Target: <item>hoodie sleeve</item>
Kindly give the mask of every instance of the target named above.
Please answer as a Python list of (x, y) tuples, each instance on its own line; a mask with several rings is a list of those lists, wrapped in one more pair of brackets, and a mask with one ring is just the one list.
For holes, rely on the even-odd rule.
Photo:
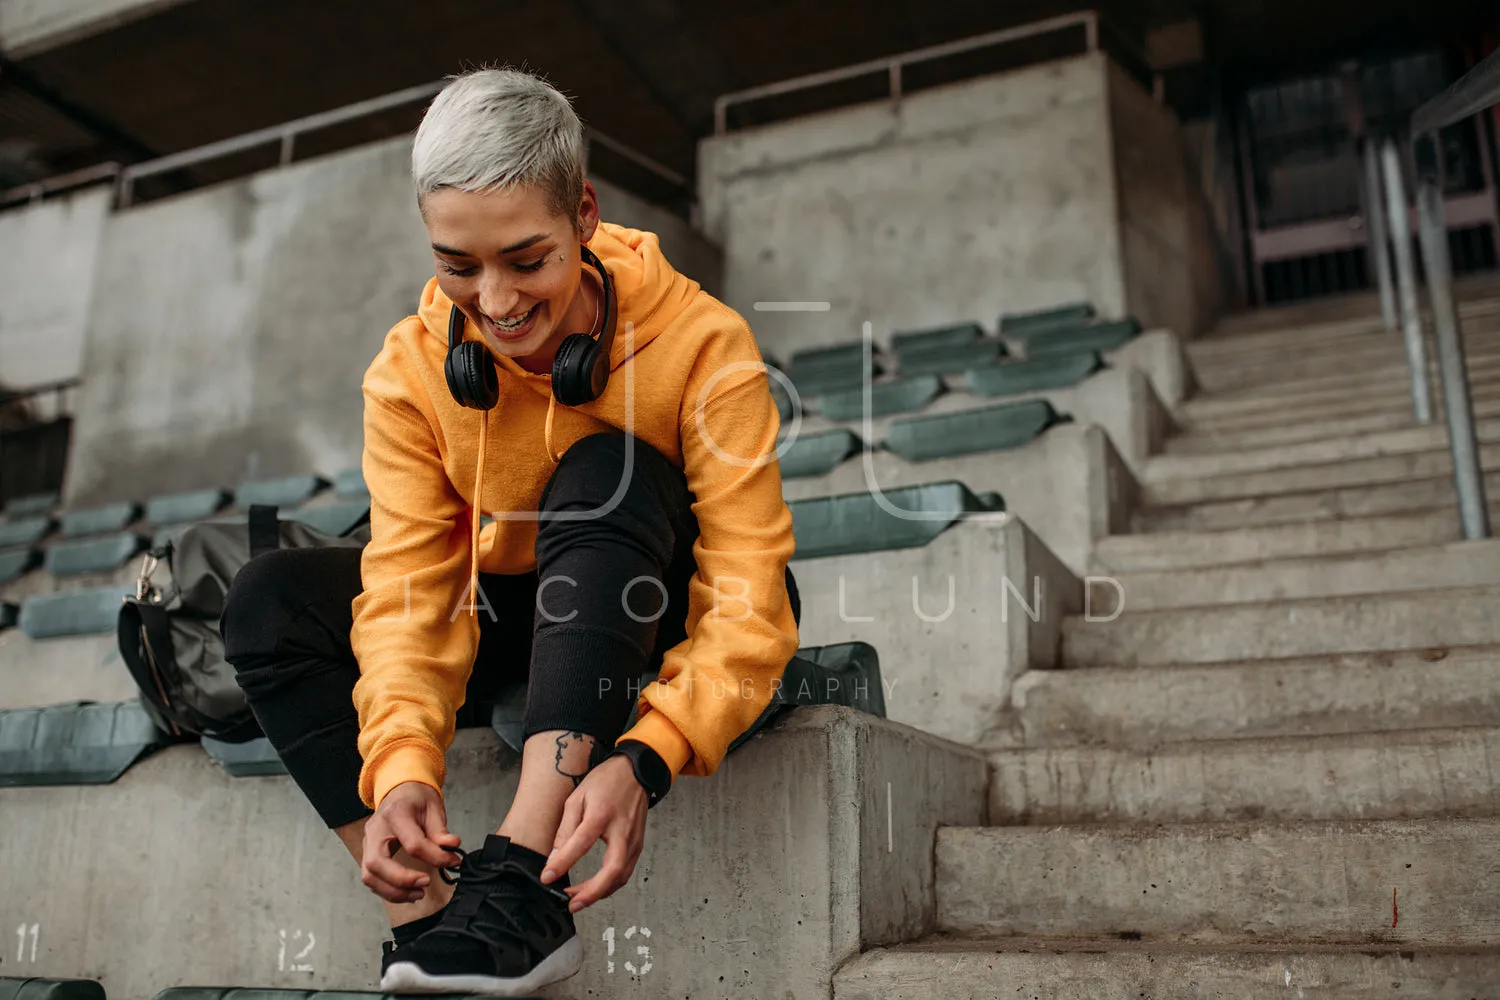
[(358, 746), (364, 762), (359, 781), (360, 798), (374, 809), (393, 786), (408, 781), (421, 781), (441, 790), (445, 775), (445, 751), (453, 739), (455, 713), (461, 704), (478, 645), (478, 621), (460, 610), (467, 600), (469, 511), (445, 473), (434, 424), (418, 406), (426, 391), (420, 384), (407, 384), (400, 372), (414, 368), (393, 355), (402, 351), (394, 341), (365, 375), (363, 472), (371, 495), (371, 540), (362, 553), (362, 594), (354, 601), (351, 642), (362, 673), (352, 692), (360, 727)]
[(690, 380), (679, 419), (686, 480), (693, 494), (700, 535), (693, 547), (698, 570), (689, 583), (688, 638), (666, 653), (657, 680), (642, 691), (637, 724), (621, 738), (645, 742), (660, 754), (674, 774), (712, 775), (721, 763), (729, 745), (761, 716), (798, 645), (798, 633), (785, 582), (785, 568), (794, 551), (791, 513), (783, 498), (777, 447), (779, 416), (749, 328), (742, 325)]

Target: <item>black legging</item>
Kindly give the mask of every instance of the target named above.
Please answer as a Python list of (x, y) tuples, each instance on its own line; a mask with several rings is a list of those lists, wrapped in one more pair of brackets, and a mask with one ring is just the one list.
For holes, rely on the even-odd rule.
[[(524, 735), (553, 730), (579, 731), (595, 738), (595, 763), (610, 751), (623, 731), (647, 674), (659, 669), (663, 654), (684, 639), (689, 581), (696, 569), (691, 549), (699, 532), (684, 474), (646, 443), (635, 438), (633, 462), (623, 498), (602, 517), (542, 520), (538, 526), (535, 572), (512, 576), (481, 574), (480, 642), (457, 726), (485, 725), (495, 696), (507, 682), (527, 682)], [(258, 722), (295, 781), (331, 829), (370, 815), (356, 790), (362, 763), (357, 747), (358, 721), (351, 694), (360, 674), (350, 643), (352, 603), (362, 590), (358, 548), (272, 550), (250, 561), (235, 575), (220, 622), (226, 653)], [(607, 505), (626, 470), (625, 436), (617, 432), (584, 437), (565, 453), (542, 495), (541, 511), (592, 510)], [(579, 586), (547, 586), (537, 607), (538, 578), (579, 580)], [(800, 600), (789, 568), (785, 577), (794, 617), (800, 621)], [(640, 580), (628, 589), (631, 614), (626, 614), (620, 596), (640, 576), (661, 582), (662, 588)]]

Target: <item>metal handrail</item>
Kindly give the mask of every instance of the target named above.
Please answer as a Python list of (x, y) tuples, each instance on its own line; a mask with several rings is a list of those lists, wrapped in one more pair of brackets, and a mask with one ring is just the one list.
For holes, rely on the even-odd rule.
[[(1094, 52), (1100, 49), (1101, 19), (1098, 10), (1076, 12), (1022, 25), (892, 55), (733, 92), (716, 98), (714, 107), (715, 135), (724, 135), (727, 130), (727, 114), (729, 106), (757, 99), (786, 94), (885, 71), (891, 88), (890, 99), (899, 100), (902, 95), (902, 68), (907, 65), (927, 61), (1074, 27), (1083, 27), (1085, 34), (1087, 52)], [(1145, 58), (1128, 39), (1118, 39), (1145, 62)]]
[(38, 202), (48, 195), (97, 183), (116, 180), (123, 168), (119, 162), (109, 161), (79, 170), (10, 188), (0, 193), (0, 206), (23, 202)]
[(1488, 56), (1442, 93), (1425, 103), (1413, 113), (1410, 125), (1413, 136), (1432, 132), (1469, 117), (1500, 102), (1500, 49)]

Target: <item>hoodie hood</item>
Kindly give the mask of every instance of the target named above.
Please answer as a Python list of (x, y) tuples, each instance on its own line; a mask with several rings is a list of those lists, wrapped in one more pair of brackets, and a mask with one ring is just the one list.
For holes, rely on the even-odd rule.
[[(610, 366), (612, 371), (662, 333), (683, 311), (700, 289), (698, 283), (675, 270), (662, 254), (657, 235), (602, 222), (587, 245), (599, 258), (612, 281), (616, 298), (617, 330), (611, 353)], [(421, 297), (418, 314), (428, 332), (446, 343), (452, 302), (430, 278)], [(489, 351), (502, 368), (522, 378), (537, 391), (550, 393), (550, 374), (529, 373), (511, 359)], [(464, 339), (486, 343), (472, 322), (466, 321)]]

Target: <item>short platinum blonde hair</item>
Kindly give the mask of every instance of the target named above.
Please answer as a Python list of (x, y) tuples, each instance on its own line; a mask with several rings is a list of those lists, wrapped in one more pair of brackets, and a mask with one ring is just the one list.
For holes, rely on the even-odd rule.
[(551, 210), (575, 220), (583, 191), (584, 129), (568, 98), (540, 77), (510, 68), (485, 68), (454, 77), (431, 102), (417, 131), (412, 152), (412, 174), (419, 201), (432, 192), (448, 188), (474, 193), (520, 185), (536, 185), (545, 190)]

